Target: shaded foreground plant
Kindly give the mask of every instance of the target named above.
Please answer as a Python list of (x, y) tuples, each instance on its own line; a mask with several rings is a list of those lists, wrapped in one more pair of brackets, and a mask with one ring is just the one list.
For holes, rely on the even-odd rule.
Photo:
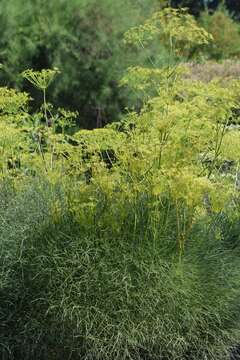
[[(21, 193), (4, 200), (4, 188), (1, 197), (5, 204), (1, 216), (1, 288), (0, 295), (1, 333), (1, 355), (3, 359), (57, 359), (62, 357), (74, 359), (162, 359), (225, 359), (229, 346), (234, 340), (239, 321), (239, 291), (238, 280), (239, 274), (238, 245), (231, 245), (223, 231), (225, 224), (230, 224), (227, 217), (217, 225), (215, 220), (207, 224), (204, 218), (194, 225), (181, 265), (179, 263), (175, 243), (174, 224), (176, 220), (171, 208), (153, 244), (152, 240), (153, 225), (147, 233), (141, 220), (134, 224), (134, 218), (129, 219), (130, 205), (126, 202), (124, 220), (131, 230), (135, 226), (135, 238), (129, 231), (117, 233), (113, 228), (104, 231), (104, 224), (85, 229), (75, 221), (68, 206), (68, 196), (60, 185), (54, 186), (36, 181), (23, 189)], [(151, 222), (151, 200), (139, 199), (135, 207)], [(164, 207), (158, 209), (164, 219)], [(54, 208), (58, 205), (57, 217)], [(216, 240), (221, 234), (221, 240)]]

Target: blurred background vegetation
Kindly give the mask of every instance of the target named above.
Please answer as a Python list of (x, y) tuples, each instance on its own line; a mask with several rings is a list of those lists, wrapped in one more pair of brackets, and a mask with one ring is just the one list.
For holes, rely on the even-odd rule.
[[(146, 0), (140, 3), (136, 0), (120, 0), (116, 2), (109, 0), (61, 0), (54, 0), (50, 2), (45, 0), (17, 2), (13, 0), (2, 0), (1, 4), (0, 17), (1, 21), (0, 62), (4, 64), (4, 69), (1, 73), (0, 80), (3, 85), (7, 85), (30, 91), (19, 74), (27, 68), (37, 69), (58, 67), (62, 74), (50, 90), (51, 94), (49, 100), (67, 108), (78, 110), (80, 114), (80, 127), (97, 127), (117, 117), (124, 107), (128, 103), (127, 94), (119, 91), (118, 80), (126, 68), (132, 61), (136, 62), (136, 54), (128, 55), (123, 49), (122, 37), (124, 32), (130, 27), (140, 23), (148, 14), (156, 9), (158, 1)], [(38, 94), (34, 92), (33, 96), (36, 100)], [(140, 61), (144, 61), (145, 53)]]
[[(78, 124), (80, 128), (90, 128), (101, 127), (108, 123), (120, 118), (126, 107), (132, 107), (136, 102), (126, 89), (118, 87), (119, 80), (131, 64), (163, 65), (168, 62), (168, 54), (161, 43), (154, 43), (150, 49), (136, 53), (134, 49), (125, 49), (122, 39), (125, 31), (140, 23), (164, 3), (157, 0), (67, 0), (40, 0), (19, 2), (15, 0), (1, 0), (0, 17), (0, 61), (3, 65), (0, 75), (0, 80), (2, 87), (6, 85), (30, 92), (35, 101), (32, 105), (34, 111), (42, 101), (40, 94), (27, 85), (19, 74), (28, 67), (37, 70), (56, 67), (60, 68), (61, 74), (51, 87), (49, 93), (48, 100), (56, 105), (79, 112)], [(231, 0), (222, 1), (210, 0), (172, 0), (171, 6), (188, 6), (190, 12), (196, 16), (201, 24), (215, 37), (214, 45), (208, 46), (203, 57), (220, 61), (224, 59), (238, 58), (240, 54), (240, 28), (237, 20), (240, 15), (240, 2)]]

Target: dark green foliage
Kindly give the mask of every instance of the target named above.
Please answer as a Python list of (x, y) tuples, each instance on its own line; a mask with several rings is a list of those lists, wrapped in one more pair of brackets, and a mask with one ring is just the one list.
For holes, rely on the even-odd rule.
[(219, 5), (225, 4), (228, 10), (233, 14), (234, 14), (234, 17), (239, 18), (240, 14), (240, 2), (235, 0), (170, 0), (172, 6), (185, 6), (189, 8), (191, 12), (192, 13), (197, 16), (199, 16), (200, 12), (207, 9), (212, 10), (216, 10)]
[[(190, 11), (193, 15), (198, 16), (200, 12), (204, 10), (205, 4), (209, 6), (207, 7), (211, 7), (213, 5), (214, 1), (210, 0), (211, 1), (205, 0), (172, 0), (171, 3), (171, 5), (177, 7), (177, 6), (181, 6), (188, 7)], [(215, 4), (216, 2), (216, 0), (215, 0)]]
[[(1, 191), (0, 238), (1, 259), (0, 272), (0, 333), (1, 359), (27, 360), (86, 359), (98, 360), (149, 359), (226, 359), (229, 347), (234, 344), (234, 330), (239, 330), (239, 301), (240, 289), (238, 284), (239, 272), (239, 222), (236, 217), (233, 223), (227, 216), (219, 215), (211, 221), (204, 219), (196, 224), (186, 243), (186, 253), (179, 263), (176, 249), (169, 244), (175, 244), (175, 216), (170, 206), (166, 215), (165, 204), (158, 210), (162, 212), (162, 222), (157, 229), (149, 226), (152, 199), (142, 196), (136, 202), (134, 211), (125, 204), (125, 217), (120, 232), (104, 224), (104, 200), (99, 193), (99, 206), (96, 210), (95, 227), (87, 227), (73, 219), (68, 203), (68, 195), (60, 185), (49, 185), (36, 179), (16, 195), (9, 185)], [(53, 216), (52, 205), (58, 202), (58, 216)], [(229, 232), (233, 234), (235, 240), (231, 242)], [(112, 215), (113, 222), (117, 213)], [(134, 219), (132, 213), (138, 214)]]
[(240, 26), (238, 22), (234, 21), (230, 14), (224, 6), (220, 6), (214, 13), (210, 13), (206, 11), (202, 13), (199, 19), (200, 24), (205, 27), (205, 29), (213, 35), (214, 41), (211, 45), (206, 48), (206, 57), (212, 59), (218, 60), (235, 58), (239, 58), (240, 54)]
[[(105, 123), (115, 120), (124, 107), (130, 104), (128, 94), (118, 87), (118, 80), (132, 61), (136, 62), (136, 54), (127, 54), (122, 42), (123, 33), (131, 27), (140, 22), (151, 12), (156, 9), (158, 2), (148, 0), (140, 3), (136, 0), (121, 0), (117, 1), (107, 0), (54, 0), (50, 1), (42, 0), (28, 0), (21, 2), (13, 0), (2, 0), (0, 11), (0, 28), (1, 32), (0, 47), (0, 61), (4, 66), (0, 73), (0, 83), (22, 88), (31, 92), (37, 104), (41, 103), (39, 92), (33, 90), (21, 77), (20, 73), (27, 68), (32, 68), (36, 70), (58, 67), (62, 73), (52, 86), (49, 92), (48, 100), (66, 108), (79, 110), (79, 125), (85, 127), (99, 127)], [(149, 55), (142, 54), (141, 61)]]

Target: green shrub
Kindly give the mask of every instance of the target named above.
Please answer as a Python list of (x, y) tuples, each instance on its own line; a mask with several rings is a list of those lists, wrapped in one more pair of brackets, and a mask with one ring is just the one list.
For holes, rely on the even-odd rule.
[(226, 59), (232, 58), (240, 56), (240, 28), (238, 22), (233, 20), (228, 12), (225, 7), (221, 6), (215, 11), (211, 14), (207, 12), (203, 12), (200, 17), (199, 21), (212, 35), (214, 39), (213, 44), (207, 48), (206, 53), (206, 57), (217, 60)]
[[(153, 199), (143, 195), (133, 204), (125, 202), (123, 223), (118, 223), (118, 229), (108, 229), (108, 223), (99, 218), (100, 211), (95, 210), (96, 227), (86, 227), (74, 219), (68, 206), (68, 195), (61, 184), (51, 185), (38, 179), (27, 184), (17, 195), (5, 188), (1, 193), (1, 201), (5, 202), (4, 210), (1, 210), (0, 235), (1, 260), (0, 277), (1, 359), (59, 359), (63, 358), (78, 359), (180, 359), (225, 359), (230, 345), (235, 342), (236, 331), (239, 327), (239, 225), (232, 217), (218, 215), (210, 221), (206, 217), (195, 223), (186, 246), (186, 252), (180, 264), (177, 249), (174, 245), (176, 234), (176, 218), (174, 207), (168, 207), (167, 214), (164, 203), (158, 209), (162, 223), (154, 226), (152, 213)], [(58, 203), (58, 218), (52, 209)], [(118, 213), (110, 215), (113, 225)], [(102, 197), (99, 193), (98, 206), (102, 206)], [(79, 196), (75, 189), (72, 196)], [(4, 200), (6, 191), (9, 201)], [(232, 242), (231, 234), (236, 237)]]
[[(41, 101), (37, 92), (33, 92), (32, 88), (28, 87), (19, 74), (27, 68), (40, 69), (58, 67), (63, 75), (52, 85), (49, 100), (62, 107), (79, 110), (79, 126), (84, 127), (98, 127), (117, 118), (119, 114), (129, 103), (129, 95), (118, 88), (118, 80), (122, 75), (128, 65), (136, 61), (136, 54), (129, 55), (124, 49), (122, 41), (123, 33), (130, 27), (138, 23), (150, 12), (156, 8), (158, 2), (146, 0), (140, 7), (138, 1), (122, 0), (116, 1), (106, 0), (102, 1), (92, 0), (55, 0), (51, 1), (39, 0), (33, 1), (27, 0), (20, 4), (14, 0), (6, 1), (1, 1), (0, 18), (1, 37), (0, 42), (0, 61), (4, 66), (0, 73), (0, 79), (1, 83), (30, 91), (38, 105)], [(141, 61), (148, 57), (148, 53), (141, 55)]]

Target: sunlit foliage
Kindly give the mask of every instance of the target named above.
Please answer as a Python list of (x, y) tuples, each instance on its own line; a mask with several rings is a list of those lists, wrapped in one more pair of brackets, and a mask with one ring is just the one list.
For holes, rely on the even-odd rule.
[[(137, 66), (131, 67), (119, 84), (137, 92), (142, 105), (138, 110), (128, 110), (128, 114), (120, 121), (101, 129), (73, 131), (78, 114), (54, 107), (47, 102), (45, 91), (50, 80), (54, 80), (55, 70), (27, 71), (23, 75), (43, 93), (43, 106), (33, 115), (28, 110), (29, 98), (27, 94), (4, 88), (0, 88), (0, 202), (0, 241), (2, 261), (0, 269), (0, 310), (2, 329), (0, 333), (0, 345), (6, 359), (16, 359), (19, 354), (26, 360), (60, 358), (105, 360), (180, 359), (226, 359), (230, 347), (236, 343), (239, 333), (239, 273), (239, 136), (237, 128), (240, 83), (236, 80), (225, 82), (215, 79), (207, 83), (186, 77), (186, 67), (170, 63), (163, 68), (156, 69)], [(128, 32), (125, 39), (140, 43), (155, 36), (162, 36), (174, 56), (193, 47), (206, 44), (213, 39), (183, 10), (164, 8), (143, 25)]]

